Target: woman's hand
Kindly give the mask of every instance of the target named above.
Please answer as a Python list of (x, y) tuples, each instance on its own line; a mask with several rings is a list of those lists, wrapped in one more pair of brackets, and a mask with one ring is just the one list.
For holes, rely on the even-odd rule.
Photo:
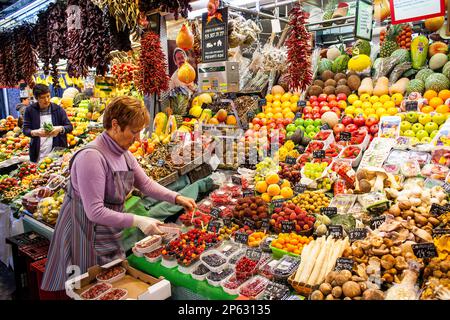
[(61, 133), (62, 133), (64, 128), (61, 126), (55, 126), (54, 129), (48, 134), (52, 137), (55, 137), (59, 135)]
[(36, 129), (31, 131), (31, 136), (36, 137), (47, 137), (48, 135), (46, 131), (42, 128), (38, 129)]
[(178, 195), (176, 198), (176, 204), (182, 206), (188, 211), (192, 211), (197, 207), (194, 199)]

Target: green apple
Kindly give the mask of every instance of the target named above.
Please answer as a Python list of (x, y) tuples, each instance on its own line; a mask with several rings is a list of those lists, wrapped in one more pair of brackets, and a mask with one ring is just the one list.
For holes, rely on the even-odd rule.
[(428, 122), (425, 126), (424, 128), (430, 135), (433, 131), (438, 130), (438, 124), (434, 122)]
[(404, 113), (400, 113), (399, 115), (401, 119), (401, 121), (404, 121), (405, 119), (406, 118)]
[(415, 137), (415, 135), (414, 131), (410, 130), (405, 130), (407, 131), (404, 131), (403, 135), (407, 137)]
[(406, 120), (412, 123), (416, 123), (418, 119), (418, 114), (415, 112), (408, 112), (406, 115)]
[(314, 130), (314, 132), (318, 133), (320, 131), (320, 127), (316, 126)]
[(443, 124), (446, 120), (446, 116), (445, 115), (440, 113), (437, 113), (432, 116), (432, 121), (438, 124), (439, 125)]
[(314, 121), (314, 125), (317, 127), (322, 125), (322, 123), (321, 119), (317, 119), (315, 120)]
[(316, 133), (314, 130), (312, 131), (308, 133), (307, 132), (308, 137), (312, 138), (311, 139), (315, 137)]
[(302, 125), (299, 126), (298, 127), (297, 125), (296, 130), (300, 130), (299, 129), (303, 131), (305, 131), (305, 127)]
[(296, 128), (295, 124), (290, 123), (292, 124), (287, 125), (286, 130), (289, 132), (295, 132), (297, 128)]
[(426, 143), (430, 143), (432, 139), (433, 138), (427, 137), (422, 138), (420, 141)]
[(308, 134), (312, 132), (316, 133), (315, 132), (315, 127), (312, 125), (308, 125), (306, 128), (306, 133), (308, 133)]
[(412, 125), (411, 124), (410, 122), (406, 121), (402, 121), (400, 125), (400, 130), (403, 131), (410, 130)]
[(419, 123), (423, 124), (421, 125), (427, 125), (425, 124), (432, 121), (432, 118), (430, 114), (420, 114), (418, 118)]
[(303, 126), (306, 127), (307, 127), (314, 124), (314, 120), (310, 119), (306, 119), (305, 121), (304, 119), (304, 123)]
[(416, 132), (416, 138), (417, 138), (422, 141), (423, 138), (428, 137), (429, 137), (427, 131), (426, 131), (422, 129)]
[(297, 118), (294, 123), (296, 127), (297, 125), (297, 127), (299, 126), (303, 126), (304, 122), (304, 119), (300, 118)]
[(409, 142), (410, 142), (411, 145), (414, 145), (419, 143), (420, 142), (419, 139), (418, 139), (415, 137), (411, 137)]
[(433, 139), (436, 135), (438, 132), (438, 130), (435, 130), (430, 133), (430, 138)]
[(286, 133), (286, 137), (289, 139), (295, 132), (296, 131), (289, 131)]
[(412, 125), (411, 130), (415, 132), (413, 133), (417, 133), (417, 132), (424, 129), (423, 125), (419, 123), (416, 123)]

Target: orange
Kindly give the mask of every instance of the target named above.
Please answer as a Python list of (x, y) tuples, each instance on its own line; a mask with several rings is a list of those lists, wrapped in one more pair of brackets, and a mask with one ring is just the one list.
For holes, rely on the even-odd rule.
[(280, 180), (279, 176), (277, 175), (279, 174), (270, 174), (266, 176), (265, 181), (268, 185), (273, 184), (277, 184)]
[(444, 114), (449, 112), (450, 110), (448, 105), (443, 104), (438, 106), (437, 106), (435, 110), (437, 113), (441, 113)]
[(429, 105), (434, 108), (436, 108), (444, 103), (444, 102), (441, 98), (437, 97), (434, 97), (429, 100)]
[(268, 187), (267, 192), (270, 196), (274, 197), (279, 195), (281, 190), (280, 191), (280, 186), (279, 188), (278, 184), (270, 184)]
[(290, 110), (293, 112), (297, 112), (298, 108), (297, 106), (297, 102), (293, 102), (295, 103), (291, 103), (290, 106)]
[(290, 185), (291, 185), (289, 180), (284, 179), (283, 181), (282, 179), (282, 182), (280, 186), (281, 188), (290, 187)]
[(267, 94), (265, 98), (268, 103), (274, 102), (273, 101), (273, 95), (271, 94)]
[(271, 196), (267, 193), (263, 193), (261, 196), (261, 197), (263, 200), (264, 201), (268, 203), (271, 201)]
[(430, 113), (434, 111), (434, 108), (430, 106), (424, 106), (423, 108), (422, 106), (421, 112), (426, 113)]
[(437, 92), (433, 90), (430, 90), (426, 91), (423, 97), (429, 101), (433, 98), (438, 96)]
[(445, 89), (445, 90), (440, 91), (438, 96), (445, 102), (446, 100), (450, 98), (450, 90)]
[(282, 102), (282, 106), (280, 106), (284, 109), (286, 108), (290, 109), (290, 106), (291, 104), (289, 100), (285, 100), (287, 101)]
[(292, 95), (291, 93), (287, 92), (288, 93), (284, 93), (281, 98), (281, 101), (284, 102), (290, 102), (290, 99)]
[(289, 187), (285, 187), (281, 189), (281, 196), (286, 199), (288, 199), (292, 197), (293, 195), (293, 190)]
[(255, 188), (257, 192), (261, 193), (265, 193), (267, 190), (268, 185), (267, 184), (265, 181), (258, 181), (256, 184)]

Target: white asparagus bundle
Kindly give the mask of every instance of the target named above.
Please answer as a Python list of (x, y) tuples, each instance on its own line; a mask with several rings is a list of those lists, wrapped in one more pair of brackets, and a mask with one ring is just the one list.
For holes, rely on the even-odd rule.
[(319, 253), (322, 246), (325, 242), (325, 237), (322, 237), (315, 241), (313, 241), (314, 245), (311, 251), (307, 257), (305, 257), (306, 259), (306, 263), (307, 263), (300, 277), (299, 282), (304, 283), (307, 281), (314, 267), (317, 262), (317, 259), (315, 259)]
[(326, 241), (322, 246), (319, 254), (318, 254), (314, 268), (311, 274), (306, 283), (310, 285), (313, 285), (317, 283), (317, 279), (323, 268), (327, 263), (326, 259), (329, 251), (335, 244), (337, 242), (330, 236), (329, 235)]
[(299, 267), (296, 272), (294, 279), (298, 282), (304, 268), (307, 263), (307, 259), (306, 258), (309, 254), (313, 247), (315, 242), (315, 240), (314, 240), (311, 242), (303, 248), (301, 255), (301, 262)]

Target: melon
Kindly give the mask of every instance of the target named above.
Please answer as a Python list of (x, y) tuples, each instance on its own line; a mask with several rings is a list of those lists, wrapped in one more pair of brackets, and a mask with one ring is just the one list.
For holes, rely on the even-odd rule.
[(442, 53), (447, 54), (448, 52), (448, 45), (440, 41), (435, 41), (437, 42), (433, 42), (429, 47), (428, 56), (430, 58), (436, 54), (438, 53)]
[(421, 94), (423, 94), (425, 90), (425, 82), (419, 79), (412, 79), (407, 86), (406, 91), (406, 95), (408, 95), (413, 92), (417, 92)]
[(353, 46), (353, 52), (356, 48), (357, 49), (359, 50), (359, 54), (364, 54), (370, 56), (371, 51), (371, 47), (370, 42), (367, 42), (369, 41), (359, 39), (359, 40), (356, 41)]
[(333, 61), (341, 55), (341, 53), (339, 49), (335, 48), (329, 48), (327, 52), (327, 59)]
[(430, 69), (435, 70), (437, 70), (443, 67), (448, 61), (447, 55), (443, 53), (438, 53), (434, 55), (433, 55), (429, 61), (429, 65)]
[(415, 79), (417, 79), (421, 80), (425, 82), (428, 77), (434, 73), (434, 71), (430, 69), (426, 68), (424, 69), (422, 69), (416, 74)]
[(344, 72), (347, 70), (347, 66), (350, 59), (351, 58), (347, 55), (340, 55), (339, 57), (335, 59), (333, 63), (332, 70), (335, 73)]
[(403, 49), (396, 49), (391, 55), (391, 57), (397, 57), (400, 59), (398, 63), (398, 64), (406, 62), (411, 62), (411, 58), (409, 50)]
[(439, 92), (446, 89), (449, 89), (450, 85), (450, 80), (444, 75), (440, 73), (434, 73), (427, 78), (425, 82), (425, 89), (428, 90), (433, 90), (437, 92)]
[(324, 71), (333, 69), (332, 68), (333, 62), (330, 60), (326, 58), (323, 59), (322, 58), (318, 65), (318, 74), (321, 75)]
[(442, 72), (449, 80), (450, 78), (450, 62), (447, 62), (444, 66)]
[(77, 89), (73, 87), (69, 87), (71, 88), (67, 88), (64, 92), (62, 97), (65, 98), (72, 98), (72, 100), (75, 96), (75, 95), (79, 93), (78, 89)]
[(434, 32), (440, 29), (444, 23), (445, 21), (445, 17), (443, 16), (439, 16), (441, 17), (430, 18), (425, 20), (424, 25), (426, 29), (432, 32)]

